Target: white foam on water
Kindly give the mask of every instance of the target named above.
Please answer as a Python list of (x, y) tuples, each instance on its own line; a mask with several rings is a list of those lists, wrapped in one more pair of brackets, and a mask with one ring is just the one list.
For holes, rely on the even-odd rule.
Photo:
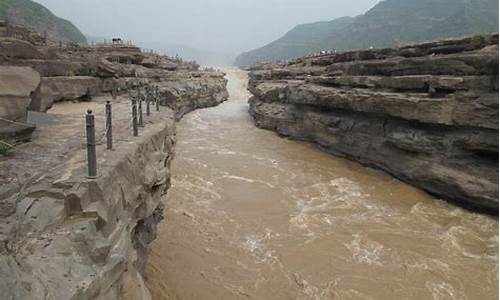
[(267, 264), (271, 267), (276, 264), (282, 267), (278, 257), (273, 249), (268, 249), (268, 242), (274, 238), (278, 236), (272, 233), (271, 229), (266, 229), (264, 234), (261, 236), (253, 234), (254, 235), (247, 235), (240, 244), (240, 247), (251, 254), (258, 262)]
[(274, 166), (280, 165), (279, 164), (279, 162), (277, 160), (270, 158), (263, 157), (252, 154), (251, 157), (254, 160), (261, 161), (265, 161), (263, 162), (269, 163)]
[(179, 178), (172, 178), (172, 186), (181, 191), (187, 195), (190, 195), (190, 198), (196, 199), (196, 203), (200, 204), (207, 205), (214, 201), (219, 200), (223, 197), (214, 189), (214, 183), (203, 178), (193, 175), (190, 175)]
[[(290, 219), (290, 225), (300, 230), (305, 231), (305, 236), (314, 237), (316, 231), (321, 229), (325, 230), (325, 226), (335, 226), (336, 218), (334, 212), (340, 210), (350, 210), (358, 207), (357, 211), (367, 211), (370, 206), (369, 201), (367, 201), (368, 195), (364, 193), (359, 185), (352, 181), (346, 178), (338, 178), (325, 182), (317, 183), (298, 189), (288, 191), (293, 200), (294, 198), (297, 213), (293, 214)], [(378, 210), (372, 209), (370, 213), (375, 214)], [(356, 218), (352, 214), (349, 218)]]
[(461, 291), (457, 291), (451, 284), (444, 282), (429, 282), (429, 281), (425, 283), (426, 287), (431, 293), (434, 300), (466, 300), (469, 298)]
[(354, 261), (358, 263), (363, 264), (383, 266), (381, 261), (380, 256), (384, 248), (382, 244), (367, 239), (358, 234), (354, 234), (353, 237), (354, 239), (349, 243), (344, 243), (344, 246), (350, 250), (352, 254)]
[(423, 259), (413, 263), (405, 263), (405, 267), (406, 266), (411, 269), (414, 269), (418, 271), (432, 271), (435, 273), (447, 274), (451, 270), (449, 265), (439, 260), (435, 259), (429, 259), (425, 258)]
[(269, 187), (270, 188), (274, 188), (275, 186), (267, 182), (262, 181), (260, 180), (256, 180), (244, 177), (232, 175), (230, 175), (226, 173), (222, 177), (224, 178), (236, 180), (242, 181), (250, 183), (256, 183), (265, 185)]
[(239, 153), (226, 149), (220, 149), (222, 150), (218, 150), (215, 152), (219, 155), (233, 155), (233, 156), (238, 154)]
[[(452, 226), (442, 234), (443, 244), (450, 252), (459, 254), (472, 259), (486, 259), (498, 262), (498, 257), (495, 249), (497, 245), (496, 242), (497, 238), (489, 239), (484, 239), (471, 229), (461, 226)], [(489, 248), (493, 250), (488, 253), (484, 250)]]
[(181, 159), (185, 160), (183, 161), (189, 162), (195, 165), (196, 166), (206, 168), (208, 168), (208, 165), (196, 159), (192, 158), (185, 157)]

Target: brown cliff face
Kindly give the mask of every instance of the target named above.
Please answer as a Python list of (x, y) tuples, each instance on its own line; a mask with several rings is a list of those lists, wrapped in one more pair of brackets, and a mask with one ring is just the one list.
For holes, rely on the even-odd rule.
[[(142, 52), (140, 48), (126, 44), (99, 44), (94, 47), (71, 44), (54, 45), (50, 44), (35, 45), (23, 40), (12, 38), (0, 38), (0, 71), (14, 66), (31, 68), (38, 73), (41, 78), (40, 91), (33, 95), (28, 105), (19, 102), (25, 116), (27, 108), (32, 111), (45, 112), (51, 108), (56, 102), (66, 101), (89, 100), (93, 97), (104, 93), (108, 93), (115, 89), (122, 92), (135, 87), (143, 83), (149, 83), (158, 85), (163, 96), (167, 98), (168, 105), (177, 111), (179, 117), (192, 110), (198, 108), (216, 105), (227, 99), (226, 84), (223, 73), (212, 70), (200, 70), (198, 65), (178, 59), (151, 53)], [(0, 113), (0, 118), (13, 119), (8, 114)], [(6, 139), (7, 135), (0, 134), (0, 138)], [(17, 139), (9, 136), (9, 140)], [(17, 135), (9, 132), (9, 135)]]
[[(196, 64), (151, 53), (144, 53), (137, 47), (121, 44), (87, 47), (74, 45), (38, 46), (20, 40), (0, 38), (0, 88), (0, 118), (14, 121), (22, 127), (7, 127), (1, 122), (0, 139), (19, 142), (10, 156), (0, 156), (0, 290), (4, 299), (150, 299), (149, 293), (143, 283), (142, 275), (150, 244), (156, 235), (156, 226), (162, 219), (163, 206), (161, 201), (170, 186), (170, 163), (174, 156), (175, 124), (184, 114), (197, 108), (217, 105), (227, 99), (225, 74), (212, 70), (200, 70)], [(160, 110), (152, 109), (151, 116), (147, 117), (138, 137), (132, 137), (129, 94), (136, 95), (138, 87), (144, 84), (158, 86), (162, 97)], [(84, 122), (83, 116), (88, 108), (93, 109), (96, 119), (97, 152), (99, 177), (94, 180), (87, 180)], [(104, 137), (104, 103), (111, 101), (113, 108), (114, 151), (106, 151)], [(39, 128), (30, 127), (28, 133), (22, 123), (36, 121)], [(110, 91), (117, 91), (117, 97), (111, 97)]]
[(275, 131), (284, 136), (314, 142), (330, 153), (356, 160), (367, 165), (382, 169), (405, 181), (437, 195), (464, 205), (496, 214), (498, 210), (498, 34), (423, 44), (396, 49), (384, 49), (357, 51), (297, 59), (289, 62), (263, 65), (251, 69), (250, 91), (255, 95), (250, 101), (250, 112), (257, 126)]

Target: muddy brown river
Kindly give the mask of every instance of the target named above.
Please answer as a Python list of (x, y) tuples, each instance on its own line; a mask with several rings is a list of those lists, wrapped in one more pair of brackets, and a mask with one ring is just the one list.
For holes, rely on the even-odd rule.
[(378, 171), (323, 153), (312, 145), (280, 138), (274, 133), (256, 128), (247, 112), (246, 73), (239, 71), (228, 71), (230, 100), (218, 107), (197, 111), (185, 116), (178, 126), (178, 145), (172, 171), (172, 186), (166, 199), (165, 221), (160, 225), (158, 238), (153, 245), (146, 272), (146, 281), (154, 299), (210, 300), (233, 299), (498, 299), (498, 221), (490, 217), (469, 212), (433, 198), (425, 193)]

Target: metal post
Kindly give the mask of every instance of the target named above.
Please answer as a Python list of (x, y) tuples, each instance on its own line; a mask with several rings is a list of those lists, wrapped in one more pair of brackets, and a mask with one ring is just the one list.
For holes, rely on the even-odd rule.
[(6, 33), (7, 37), (11, 37), (11, 27), (10, 22), (7, 18), (6, 23)]
[(117, 89), (116, 84), (113, 84), (112, 91), (112, 99), (115, 100), (116, 100), (117, 96)]
[(143, 117), (142, 102), (143, 98), (142, 100), (142, 96), (141, 94), (138, 100), (139, 101), (138, 104), (138, 116), (139, 120), (138, 122), (139, 126), (143, 126)]
[(106, 112), (106, 129), (107, 149), (112, 151), (113, 147), (112, 128), (112, 109), (110, 101), (107, 101), (106, 104), (105, 108)]
[(146, 96), (146, 115), (149, 116), (150, 116), (150, 105), (151, 95), (149, 91), (148, 92)]
[(86, 125), (87, 147), (88, 169), (88, 173), (87, 178), (92, 179), (97, 178), (97, 169), (96, 154), (95, 131), (95, 119), (93, 113), (92, 115), (92, 110), (88, 109), (86, 117)]
[(138, 126), (137, 109), (137, 100), (133, 98), (132, 101), (132, 116), (133, 132), (133, 136), (138, 136)]
[(156, 107), (156, 111), (159, 111), (160, 109), (160, 96), (158, 86), (156, 86), (155, 91), (155, 97)]
[(128, 91), (129, 99), (132, 99), (132, 84), (128, 83), (127, 86)]

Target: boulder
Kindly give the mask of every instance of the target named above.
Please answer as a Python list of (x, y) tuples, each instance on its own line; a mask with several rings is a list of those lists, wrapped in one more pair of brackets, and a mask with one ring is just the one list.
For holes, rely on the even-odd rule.
[(159, 65), (159, 58), (154, 56), (147, 56), (142, 60), (141, 65), (142, 65), (148, 68), (157, 68)]
[(16, 66), (22, 66), (31, 67), (40, 73), (41, 77), (64, 76), (72, 76), (89, 75), (93, 72), (95, 72), (91, 65), (81, 62), (77, 61), (73, 61), (66, 59), (17, 59), (15, 60), (10, 60), (4, 63), (5, 64)]
[(186, 114), (196, 109), (215, 106), (227, 100), (229, 95), (226, 89), (227, 82), (222, 73), (216, 72), (191, 72), (187, 73), (177, 73), (168, 77), (168, 81), (164, 81), (159, 83), (160, 92), (164, 100), (163, 104), (173, 109), (176, 113), (176, 118), (180, 119)]
[(39, 101), (40, 97), (40, 83), (41, 81), (39, 73), (30, 68), (26, 67), (0, 66), (0, 139), (15, 142), (23, 141), (28, 139), (36, 127), (25, 123), (27, 119), (27, 114), (28, 108), (33, 101)]
[(100, 91), (100, 81), (98, 78), (85, 76), (74, 76), (70, 77), (62, 76), (56, 77), (46, 77), (42, 78), (41, 91), (41, 96), (40, 101), (33, 101), (29, 109), (44, 112), (51, 108), (53, 103), (66, 100), (76, 100), (88, 98), (98, 94)]
[(43, 54), (39, 51), (38, 51), (36, 47), (30, 43), (25, 41), (13, 38), (0, 38), (0, 56), (9, 59), (38, 59), (43, 57)]
[(175, 63), (170, 61), (164, 60), (163, 60), (159, 63), (158, 67), (161, 69), (167, 70), (170, 71), (174, 71), (178, 69), (178, 65)]
[(106, 78), (116, 77), (119, 71), (119, 68), (112, 63), (104, 59), (102, 59), (97, 62), (97, 68), (96, 66), (97, 74), (95, 74), (99, 77)]

